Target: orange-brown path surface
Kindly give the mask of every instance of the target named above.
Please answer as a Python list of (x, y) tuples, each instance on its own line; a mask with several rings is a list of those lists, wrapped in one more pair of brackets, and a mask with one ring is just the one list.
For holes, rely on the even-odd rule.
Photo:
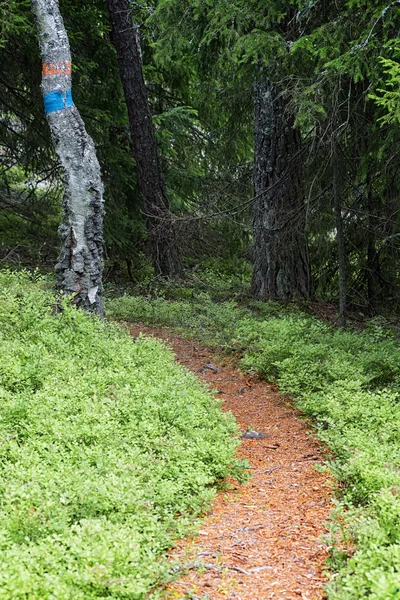
[(315, 465), (320, 464), (326, 455), (325, 447), (314, 438), (306, 422), (288, 400), (279, 395), (275, 387), (254, 377), (249, 377), (222, 359), (218, 361), (212, 351), (176, 335), (166, 329), (135, 324), (128, 327), (135, 338), (140, 332), (163, 339), (174, 351), (178, 361), (198, 374), (199, 378), (211, 387), (223, 401), (223, 409), (233, 413), (243, 433), (250, 428), (267, 436), (263, 439), (243, 439), (237, 454), (249, 462), (252, 476), (245, 485), (233, 484), (229, 490), (220, 492), (203, 524), (197, 539), (182, 539), (171, 552), (171, 557), (192, 568), (166, 590), (166, 599), (239, 600), (296, 599), (315, 600), (324, 598), (323, 585), (326, 579), (322, 573), (328, 550), (321, 539), (326, 531), (324, 525), (332, 508), (332, 483), (329, 477), (315, 469)]

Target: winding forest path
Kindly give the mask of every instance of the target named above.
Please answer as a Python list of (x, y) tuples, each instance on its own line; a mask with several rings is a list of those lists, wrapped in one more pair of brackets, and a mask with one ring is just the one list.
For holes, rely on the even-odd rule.
[(217, 362), (213, 351), (174, 334), (168, 329), (129, 324), (130, 334), (136, 337), (140, 332), (162, 339), (173, 349), (179, 362), (194, 372), (223, 399), (223, 409), (233, 413), (244, 433), (250, 429), (267, 436), (262, 439), (243, 439), (237, 454), (249, 462), (252, 476), (245, 485), (232, 484), (230, 490), (219, 493), (196, 539), (182, 539), (170, 554), (186, 565), (204, 564), (205, 568), (201, 570), (194, 568), (168, 588), (166, 599), (248, 600), (289, 599), (319, 600), (324, 598), (323, 585), (326, 580), (323, 574), (323, 564), (328, 552), (321, 538), (326, 531), (324, 525), (332, 508), (332, 480), (314, 468), (326, 456), (326, 449), (312, 435), (306, 422), (288, 400), (278, 394), (276, 387), (254, 377), (250, 378), (224, 360)]

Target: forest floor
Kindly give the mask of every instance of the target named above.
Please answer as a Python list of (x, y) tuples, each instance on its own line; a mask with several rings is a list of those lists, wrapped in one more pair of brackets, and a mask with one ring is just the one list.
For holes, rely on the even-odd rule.
[(166, 599), (248, 600), (289, 599), (319, 600), (325, 597), (323, 586), (327, 579), (324, 573), (324, 565), (328, 551), (323, 539), (326, 530), (324, 525), (332, 508), (332, 479), (314, 467), (322, 463), (328, 454), (327, 448), (314, 438), (307, 422), (295, 408), (290, 400), (279, 394), (275, 386), (240, 371), (227, 358), (217, 359), (214, 351), (177, 335), (166, 328), (129, 324), (131, 335), (135, 337), (141, 332), (164, 340), (173, 350), (178, 361), (192, 371), (222, 399), (222, 408), (233, 413), (244, 435), (252, 430), (265, 435), (262, 440), (243, 438), (237, 453), (239, 458), (246, 459), (250, 466), (251, 477), (247, 483), (230, 482), (228, 489), (218, 494), (196, 538), (180, 540), (169, 555), (187, 567), (188, 572), (167, 588)]

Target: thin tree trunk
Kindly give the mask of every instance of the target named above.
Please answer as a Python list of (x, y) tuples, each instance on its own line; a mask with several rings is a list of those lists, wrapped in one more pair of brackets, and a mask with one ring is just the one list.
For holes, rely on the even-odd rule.
[(340, 324), (344, 329), (346, 326), (346, 317), (345, 313), (346, 309), (346, 262), (345, 241), (343, 223), (341, 199), (340, 186), (340, 174), (338, 162), (337, 151), (335, 147), (333, 155), (333, 194), (336, 229), (338, 260), (339, 286), (339, 314)]
[(255, 83), (254, 147), (254, 169), (253, 173), (254, 195), (253, 220), (254, 254), (252, 289), (255, 297), (262, 300), (273, 299), (285, 300), (310, 298), (312, 294), (311, 278), (305, 229), (305, 203), (301, 192), (300, 165), (301, 140), (299, 131), (294, 128), (293, 118), (288, 114), (283, 97), (268, 79), (264, 77)]
[(378, 296), (377, 285), (379, 278), (379, 259), (376, 247), (375, 221), (374, 216), (376, 208), (373, 195), (373, 191), (370, 176), (367, 168), (367, 175), (366, 179), (367, 193), (368, 226), (367, 260), (367, 286), (368, 308), (370, 315), (374, 313), (376, 309)]
[(59, 231), (61, 244), (59, 261), (56, 266), (57, 286), (67, 294), (74, 296), (74, 302), (85, 310), (103, 315), (102, 286), (103, 259), (102, 255), (103, 189), (99, 167), (93, 142), (86, 131), (78, 110), (72, 102), (71, 87), (71, 56), (68, 38), (60, 12), (57, 0), (31, 0), (33, 12), (35, 16), (43, 64), (42, 77), (42, 89), (44, 97), (45, 110), (55, 150), (59, 157), (65, 172), (65, 184), (62, 221)]
[(169, 207), (169, 203), (156, 142), (146, 87), (143, 76), (141, 50), (139, 29), (137, 25), (133, 25), (129, 0), (108, 0), (108, 8), (110, 16), (113, 41), (117, 51), (120, 74), (123, 86), (128, 111), (134, 155), (137, 167), (138, 181), (142, 198), (152, 252), (152, 260), (156, 274), (168, 277), (178, 277), (183, 273), (179, 256)]
[(378, 254), (379, 268), (378, 272), (380, 295), (385, 298), (385, 303), (395, 304), (398, 309), (400, 305), (399, 255), (399, 250), (396, 241), (399, 237), (400, 227), (399, 201), (400, 193), (400, 187), (399, 168), (393, 165), (394, 169), (388, 172), (386, 183), (383, 193), (384, 203), (382, 207), (382, 212), (385, 222), (382, 228), (382, 232), (384, 239)]

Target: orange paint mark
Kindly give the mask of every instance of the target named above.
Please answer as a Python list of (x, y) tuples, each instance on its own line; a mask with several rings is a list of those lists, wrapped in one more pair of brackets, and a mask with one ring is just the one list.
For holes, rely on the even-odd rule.
[(71, 75), (72, 69), (71, 62), (59, 62), (54, 65), (50, 63), (43, 63), (42, 68), (42, 77), (51, 77), (57, 75)]

